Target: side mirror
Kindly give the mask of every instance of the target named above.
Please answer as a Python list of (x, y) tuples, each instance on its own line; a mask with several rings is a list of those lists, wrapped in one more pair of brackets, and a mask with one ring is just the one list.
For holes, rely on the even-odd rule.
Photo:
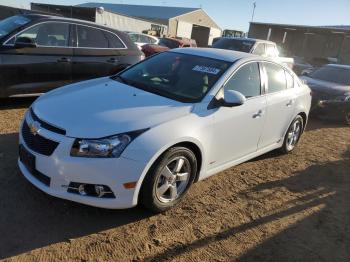
[(16, 38), (16, 40), (14, 44), (14, 47), (17, 48), (36, 48), (37, 46), (37, 45), (33, 39), (26, 37), (18, 37), (20, 38)]
[(246, 101), (246, 97), (242, 94), (239, 92), (232, 90), (224, 90), (224, 96), (222, 106), (229, 107), (233, 107), (243, 105)]

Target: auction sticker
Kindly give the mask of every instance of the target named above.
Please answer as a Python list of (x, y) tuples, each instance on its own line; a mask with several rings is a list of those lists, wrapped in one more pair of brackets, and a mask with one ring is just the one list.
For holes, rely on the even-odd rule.
[(204, 66), (197, 65), (191, 70), (199, 72), (212, 74), (217, 75), (220, 71), (221, 70), (217, 68)]

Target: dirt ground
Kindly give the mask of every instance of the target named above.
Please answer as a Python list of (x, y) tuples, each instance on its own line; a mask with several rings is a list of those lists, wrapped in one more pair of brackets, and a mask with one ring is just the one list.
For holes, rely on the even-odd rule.
[(228, 170), (194, 185), (180, 206), (163, 214), (153, 215), (141, 208), (121, 211), (93, 208), (51, 197), (34, 188), (21, 175), (16, 165), (19, 122), (32, 99), (0, 100), (0, 259), (11, 261), (49, 261), (53, 260), (94, 261), (308, 261), (350, 261), (350, 128), (338, 123), (328, 123), (312, 120), (297, 149), (291, 155), (283, 155), (273, 152)]

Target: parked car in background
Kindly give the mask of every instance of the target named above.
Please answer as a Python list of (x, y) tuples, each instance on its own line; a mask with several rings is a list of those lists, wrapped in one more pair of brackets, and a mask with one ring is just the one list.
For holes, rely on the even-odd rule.
[(148, 44), (153, 44), (157, 45), (159, 43), (159, 39), (157, 37), (145, 34), (138, 33), (132, 32), (126, 32), (134, 43), (135, 43), (138, 47), (141, 51), (143, 45)]
[(276, 43), (269, 41), (257, 39), (247, 38), (239, 38), (221, 37), (220, 39), (216, 39), (214, 43), (212, 44), (212, 48), (226, 49), (231, 50), (243, 52), (250, 53), (257, 55), (274, 59), (276, 61), (284, 64), (290, 68), (293, 69), (294, 62), (293, 58), (287, 57), (280, 57), (278, 49)]
[(306, 124), (311, 102), (310, 89), (301, 83), (297, 76), (288, 68), (270, 59), (243, 53), (216, 49), (182, 48), (160, 53), (126, 69), (113, 77), (106, 77), (74, 84), (50, 92), (37, 99), (25, 115), (20, 132), (20, 158), (18, 162), (21, 172), (30, 182), (43, 191), (54, 196), (94, 206), (109, 208), (131, 208), (139, 203), (156, 212), (164, 211), (176, 205), (184, 196), (193, 183), (233, 166), (278, 148), (285, 153), (292, 151), (298, 143)]
[(301, 77), (301, 79), (312, 89), (312, 114), (321, 117), (328, 117), (340, 119), (350, 125), (350, 65), (346, 65), (328, 64), (312, 72)]
[(0, 22), (0, 97), (47, 92), (54, 88), (75, 82), (114, 74), (127, 67), (141, 60), (143, 54), (125, 33), (89, 22), (52, 16), (29, 14), (10, 17)]
[(196, 41), (192, 39), (182, 38), (160, 38), (159, 41), (158, 45), (144, 45), (141, 50), (145, 55), (147, 57), (154, 54), (166, 51), (171, 49), (178, 48), (197, 47)]
[(293, 67), (293, 71), (299, 76), (306, 70), (310, 72), (314, 69), (314, 66), (309, 63), (305, 58), (301, 57), (293, 57), (294, 61)]

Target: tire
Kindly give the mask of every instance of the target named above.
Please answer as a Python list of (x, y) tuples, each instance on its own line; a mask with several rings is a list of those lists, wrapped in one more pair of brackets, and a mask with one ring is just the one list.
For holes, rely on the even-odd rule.
[(350, 125), (350, 111), (346, 113), (345, 118), (345, 124)]
[(140, 193), (139, 198), (141, 204), (152, 211), (158, 213), (163, 212), (175, 206), (183, 198), (194, 181), (197, 171), (197, 161), (193, 152), (187, 148), (183, 147), (174, 147), (165, 152), (153, 165), (147, 174), (143, 182)]
[(299, 114), (293, 121), (289, 127), (286, 133), (282, 147), (280, 149), (281, 152), (285, 154), (289, 153), (289, 152), (293, 151), (299, 141), (304, 129), (304, 121), (303, 119)]

